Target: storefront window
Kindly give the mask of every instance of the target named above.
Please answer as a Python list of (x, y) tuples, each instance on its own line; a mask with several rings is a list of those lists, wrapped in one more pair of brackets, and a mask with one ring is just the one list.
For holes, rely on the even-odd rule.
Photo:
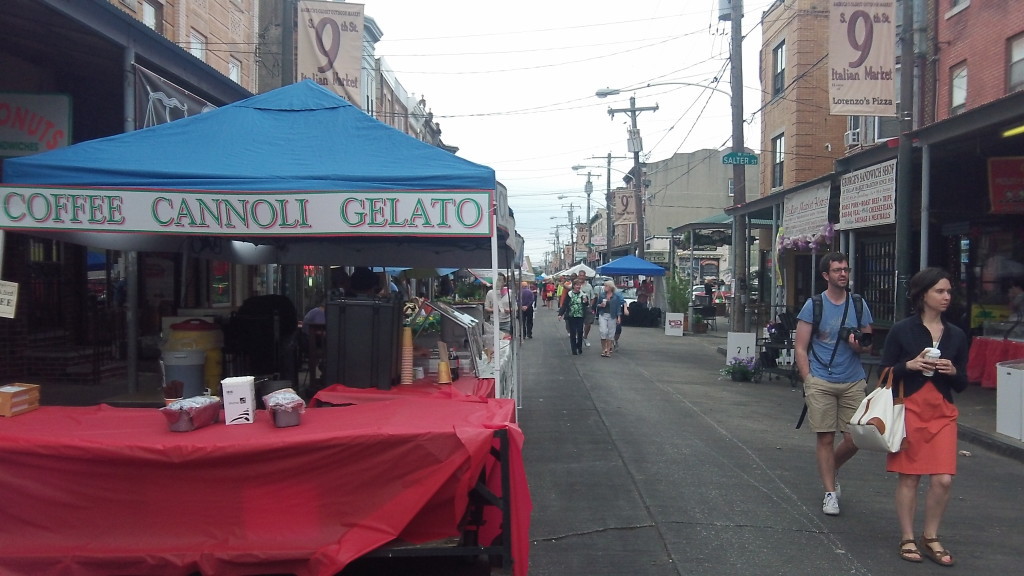
[(895, 272), (896, 268), (895, 255), (895, 238), (881, 238), (862, 242), (859, 254), (861, 265), (857, 270), (858, 274), (855, 283), (856, 291), (863, 295), (869, 306), (876, 325), (891, 325), (895, 319)]

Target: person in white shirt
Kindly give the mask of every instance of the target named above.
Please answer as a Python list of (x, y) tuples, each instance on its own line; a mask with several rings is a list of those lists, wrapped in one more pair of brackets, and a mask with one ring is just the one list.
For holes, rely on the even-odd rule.
[(488, 291), (485, 297), (485, 311), (490, 316), (492, 323), (496, 323), (499, 330), (505, 333), (511, 333), (511, 306), (509, 292), (505, 275), (499, 273), (495, 287)]

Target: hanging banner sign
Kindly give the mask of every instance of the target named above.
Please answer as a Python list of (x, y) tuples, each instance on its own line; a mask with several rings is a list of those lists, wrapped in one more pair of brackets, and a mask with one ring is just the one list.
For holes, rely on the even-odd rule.
[(325, 237), (379, 235), (438, 236), (489, 236), (492, 228), (488, 209), (491, 201), (490, 191), (444, 190), (422, 191), (311, 191), (275, 192), (194, 191), (0, 186), (0, 228), (66, 230), (88, 232), (132, 232), (201, 235), (292, 236), (320, 236)]
[(828, 58), (830, 89), (830, 115), (896, 116), (895, 73), (895, 46), (896, 28), (894, 20), (895, 0), (832, 0), (829, 15), (829, 51)]
[(618, 189), (613, 192), (614, 196), (614, 218), (613, 222), (615, 225), (626, 224), (636, 224), (636, 215), (633, 191), (628, 189)]
[(18, 284), (12, 282), (0, 281), (0, 318), (7, 318), (11, 319), (15, 318), (16, 304), (17, 300)]
[(193, 116), (213, 110), (217, 107), (200, 97), (140, 66), (135, 64), (135, 128), (140, 129), (166, 123), (189, 116)]
[(1024, 157), (1004, 157), (1002, 158), (989, 158), (988, 163), (989, 189), (992, 214), (1024, 214)]
[(304, 1), (298, 2), (297, 37), (297, 71), (299, 80), (310, 79), (340, 96), (357, 106), (362, 107), (361, 85), (361, 63), (363, 47), (364, 5), (345, 2)]
[(791, 194), (784, 199), (783, 226), (785, 230), (785, 236), (791, 238), (805, 238), (809, 241), (813, 241), (823, 231), (823, 227), (828, 223), (828, 210), (830, 198), (831, 184), (826, 182), (817, 186)]
[(841, 178), (840, 219), (836, 229), (850, 229), (895, 223), (896, 159), (845, 175)]

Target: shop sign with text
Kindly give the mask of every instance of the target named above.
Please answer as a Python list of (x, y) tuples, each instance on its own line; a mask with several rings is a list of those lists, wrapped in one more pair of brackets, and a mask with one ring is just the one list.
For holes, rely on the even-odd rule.
[(309, 191), (273, 192), (197, 191), (0, 186), (0, 228), (199, 235), (262, 236), (362, 236), (385, 235), (434, 236), (488, 236), (492, 232), (487, 208), (491, 205), (491, 191), (442, 190), (428, 191)]
[(1024, 157), (1004, 157), (988, 159), (989, 189), (991, 205), (991, 213), (998, 214), (1024, 214)]
[(841, 179), (840, 220), (836, 227), (838, 229), (850, 229), (895, 223), (896, 159), (844, 175)]

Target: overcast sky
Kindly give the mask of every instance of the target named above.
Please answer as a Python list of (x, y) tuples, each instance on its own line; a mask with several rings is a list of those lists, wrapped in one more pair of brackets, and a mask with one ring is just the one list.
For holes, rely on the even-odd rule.
[[(501, 2), (474, 0), (365, 0), (365, 14), (375, 19), (384, 36), (377, 49), (409, 93), (424, 97), (441, 129), (444, 143), (459, 147), (458, 156), (495, 168), (498, 180), (506, 185), (519, 232), (526, 240), (526, 252), (536, 266), (543, 264), (545, 253), (552, 251), (556, 224), (567, 224), (570, 203), (583, 221), (586, 215), (585, 174), (575, 174), (572, 165), (593, 165), (595, 193), (590, 197), (594, 213), (604, 200), (606, 155), (629, 156), (626, 143), (627, 114), (608, 115), (608, 108), (627, 108), (632, 93), (638, 107), (659, 105), (657, 112), (641, 112), (637, 119), (644, 145), (643, 159), (649, 162), (670, 158), (674, 153), (731, 146), (730, 103), (727, 95), (697, 87), (674, 85), (646, 88), (603, 99), (594, 96), (598, 88), (635, 88), (651, 83), (676, 82), (712, 84), (729, 93), (729, 23), (718, 21), (719, 0), (564, 0)], [(773, 0), (745, 0), (743, 26), (745, 142), (748, 148), (759, 149), (760, 97), (758, 53), (761, 39), (760, 17)], [(631, 159), (613, 160), (612, 188), (621, 184), (621, 173), (631, 167)], [(558, 231), (564, 243), (566, 228)]]

